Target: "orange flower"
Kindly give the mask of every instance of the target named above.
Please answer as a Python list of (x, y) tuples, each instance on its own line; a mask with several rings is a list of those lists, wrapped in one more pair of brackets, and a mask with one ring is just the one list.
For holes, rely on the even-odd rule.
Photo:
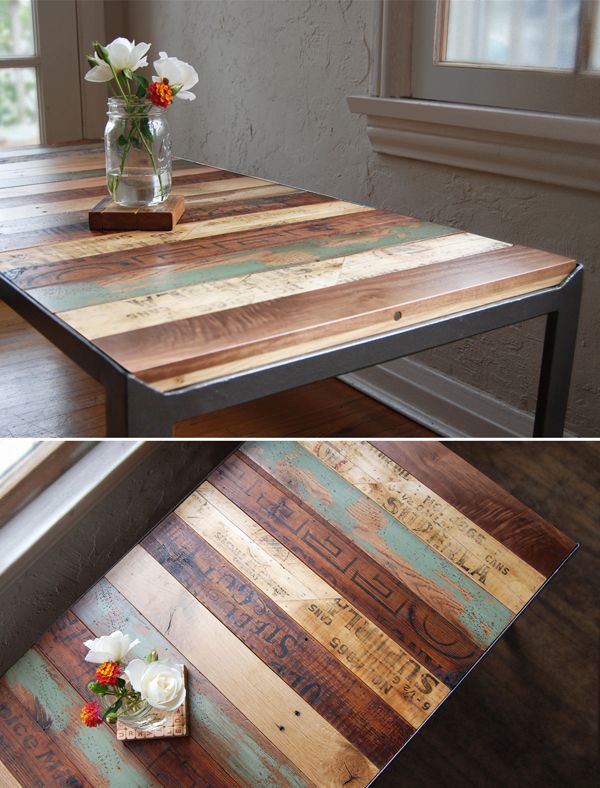
[(102, 717), (100, 711), (100, 703), (97, 701), (91, 701), (82, 708), (80, 715), (83, 724), (88, 727), (96, 727), (102, 723)]
[(163, 80), (151, 83), (148, 87), (148, 91), (147, 96), (150, 101), (157, 106), (167, 107), (173, 100), (173, 92), (171, 87), (167, 78), (163, 78)]
[(117, 663), (113, 661), (104, 661), (97, 669), (96, 674), (97, 680), (100, 684), (105, 685), (115, 686), (121, 674), (121, 669)]

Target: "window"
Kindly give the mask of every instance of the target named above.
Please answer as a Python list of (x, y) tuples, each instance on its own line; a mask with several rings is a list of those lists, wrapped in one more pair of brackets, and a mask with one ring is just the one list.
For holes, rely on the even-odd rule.
[(375, 0), (374, 63), (369, 96), (349, 96), (350, 111), (368, 115), (367, 131), (374, 151), (459, 167), (600, 192), (600, 0)]
[(85, 0), (0, 0), (0, 149), (39, 143), (53, 143), (81, 139), (88, 126), (100, 117), (98, 106), (88, 106), (93, 99), (83, 98), (81, 88), (82, 72), (87, 69), (85, 54), (90, 49), (92, 35), (103, 36), (104, 24), (102, 4)]
[(423, 99), (445, 101), (600, 118), (600, 77), (593, 57), (598, 37), (595, 33), (598, 1), (571, 0), (423, 0), (414, 5), (414, 35), (412, 51), (412, 96)]

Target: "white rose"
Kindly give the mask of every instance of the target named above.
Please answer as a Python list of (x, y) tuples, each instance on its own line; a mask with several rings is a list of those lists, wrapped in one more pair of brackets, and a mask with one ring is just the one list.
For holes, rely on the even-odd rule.
[(131, 636), (121, 633), (120, 631), (116, 631), (107, 636), (102, 636), (93, 640), (84, 641), (84, 645), (90, 650), (85, 658), (85, 661), (96, 663), (102, 663), (106, 661), (120, 662), (132, 648), (140, 642), (139, 639), (131, 640)]
[(149, 663), (139, 659), (134, 659), (128, 665), (124, 671), (133, 689), (141, 694), (142, 698), (148, 702), (152, 707), (165, 710), (175, 710), (183, 703), (186, 693), (183, 677), (180, 670), (160, 661), (156, 661)]
[(186, 100), (195, 100), (195, 95), (189, 91), (198, 81), (199, 77), (195, 69), (189, 64), (174, 57), (169, 57), (166, 52), (159, 52), (160, 59), (153, 62), (156, 73), (152, 78), (152, 82), (159, 82), (166, 78), (173, 89), (177, 85), (177, 91), (173, 91), (176, 97)]
[[(121, 36), (106, 46), (111, 64), (117, 73), (126, 69), (133, 71), (148, 65), (146, 54), (151, 45), (146, 43), (136, 44)], [(97, 63), (85, 75), (86, 80), (94, 82), (103, 82), (110, 81), (113, 77), (110, 66), (95, 54), (92, 59)]]

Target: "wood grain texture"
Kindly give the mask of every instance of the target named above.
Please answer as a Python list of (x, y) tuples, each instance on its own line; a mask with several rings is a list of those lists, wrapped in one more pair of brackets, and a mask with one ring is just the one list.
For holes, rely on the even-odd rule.
[(185, 209), (185, 201), (182, 194), (171, 194), (160, 205), (134, 208), (125, 208), (116, 204), (108, 197), (104, 198), (90, 210), (88, 215), (90, 231), (103, 230), (172, 230), (182, 217)]
[[(500, 634), (513, 617), (510, 611), (445, 559), (427, 546), (407, 529), (398, 527), (397, 522), (352, 485), (340, 479), (323, 464), (299, 446), (284, 442), (264, 444), (249, 443), (244, 446), (244, 456), (256, 464), (254, 469), (236, 458), (232, 459), (217, 472), (223, 479), (229, 468), (246, 480), (248, 490), (259, 484), (265, 488), (265, 500), (289, 499), (296, 523), (304, 522), (308, 512), (313, 521), (324, 523), (326, 528), (334, 527), (339, 538), (360, 548), (369, 564), (385, 568), (391, 587), (398, 585), (408, 590), (411, 596), (423, 601), (428, 609), (435, 610), (460, 630), (466, 630), (474, 643), (488, 645)], [(262, 499), (253, 505), (257, 512)], [(233, 462), (240, 463), (233, 469)]]
[(256, 656), (150, 555), (141, 548), (137, 547), (106, 576), (114, 586), (136, 606), (142, 615), (160, 628), (165, 628), (172, 643), (219, 689), (292, 761), (302, 765), (303, 772), (319, 786), (342, 786), (351, 774), (357, 785), (366, 785), (378, 771), (377, 767), (325, 720), (302, 698)]
[(313, 511), (302, 506), (298, 498), (267, 479), (236, 456), (222, 465), (209, 479), (214, 485), (298, 557), (310, 566), (371, 620), (377, 623), (386, 634), (412, 654), (415, 659), (448, 686), (454, 686), (481, 655), (481, 649), (472, 642), (462, 630), (454, 627), (436, 611), (420, 599), (403, 583), (383, 568), (354, 542)]
[(394, 330), (559, 284), (574, 269), (575, 261), (421, 221), (192, 162), (175, 161), (173, 194), (185, 197), (187, 208), (179, 224), (170, 231), (119, 231), (108, 234), (94, 233), (87, 226), (87, 213), (103, 191), (103, 155), (101, 149), (68, 147), (55, 150), (39, 149), (0, 159), (0, 214), (4, 211), (0, 240), (0, 274), (148, 384), (164, 392)]
[(305, 441), (300, 444), (388, 512), (404, 526), (423, 540), (516, 614), (541, 586), (545, 578), (472, 521), (450, 506), (432, 491), (370, 444), (339, 441), (335, 443)]
[(420, 442), (412, 448), (399, 442), (376, 441), (372, 444), (392, 460), (471, 520), (544, 576), (548, 576), (556, 567), (575, 547), (575, 542), (537, 514), (456, 454), (441, 444), (433, 442)]
[(276, 605), (241, 573), (174, 514), (143, 541), (143, 547), (253, 652), (349, 741), (360, 748), (376, 765), (383, 766), (412, 734), (413, 728), (397, 715), (346, 668), (333, 658), (289, 616)]
[[(144, 786), (228, 786), (278, 788), (366, 786), (440, 706), (469, 667), (500, 638), (489, 629), (487, 644), (475, 642), (471, 632), (485, 630), (486, 615), (449, 618), (449, 586), (475, 609), (492, 610), (496, 628), (509, 623), (514, 615), (456, 565), (452, 551), (443, 549), (444, 539), (461, 540), (470, 531), (510, 568), (505, 583), (523, 593), (522, 557), (478, 524), (477, 509), (487, 512), (487, 500), (473, 487), (472, 514), (467, 526), (448, 502), (369, 443), (247, 443), (212, 474), (39, 639), (0, 681), (0, 755), (9, 785)], [(142, 657), (151, 649), (187, 669), (190, 737), (120, 743), (107, 725), (93, 731), (81, 728), (77, 716), (88, 690), (90, 667), (83, 659), (83, 641), (119, 629), (140, 640), (131, 657)], [(467, 707), (469, 719), (454, 723), (457, 730), (471, 727), (471, 714), (481, 727), (497, 724), (490, 708), (492, 690), (495, 709), (519, 681), (514, 675), (500, 684), (488, 677), (478, 708)], [(562, 628), (583, 629), (586, 621), (576, 609), (564, 620), (550, 612), (538, 634), (539, 646), (548, 650)], [(527, 706), (537, 705), (532, 692), (544, 695), (553, 679), (539, 680), (528, 659), (519, 651), (513, 667), (528, 686)], [(553, 555), (561, 534), (529, 517), (524, 543), (537, 531), (537, 549)], [(463, 772), (477, 734), (449, 753), (438, 752), (446, 770)], [(433, 519), (441, 550), (416, 531), (413, 511)], [(445, 490), (461, 490), (471, 475), (450, 464)], [(381, 489), (404, 507), (398, 519), (375, 500)], [(579, 508), (595, 514), (591, 478)], [(422, 783), (427, 764), (410, 768), (411, 780)], [(530, 511), (511, 498), (514, 515)], [(548, 568), (551, 575), (564, 561), (560, 557)], [(405, 450), (419, 457), (420, 443)], [(565, 658), (561, 670), (571, 670)]]

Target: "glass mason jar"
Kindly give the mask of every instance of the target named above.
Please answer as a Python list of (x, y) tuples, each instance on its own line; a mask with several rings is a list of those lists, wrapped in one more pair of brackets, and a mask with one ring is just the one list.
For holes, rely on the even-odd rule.
[(159, 204), (167, 198), (171, 189), (171, 172), (172, 168), (170, 131), (165, 116), (165, 109), (154, 105), (146, 100), (133, 97), (127, 100), (119, 98), (108, 98), (108, 120), (104, 134), (107, 182), (109, 193), (117, 204), (128, 207), (136, 207)]
[[(118, 718), (122, 723), (131, 728), (143, 731), (151, 731), (163, 726), (172, 714), (172, 712), (155, 708), (150, 705), (147, 701), (141, 700), (136, 703), (125, 701), (119, 713)], [(114, 699), (103, 698), (104, 708), (108, 707)]]

